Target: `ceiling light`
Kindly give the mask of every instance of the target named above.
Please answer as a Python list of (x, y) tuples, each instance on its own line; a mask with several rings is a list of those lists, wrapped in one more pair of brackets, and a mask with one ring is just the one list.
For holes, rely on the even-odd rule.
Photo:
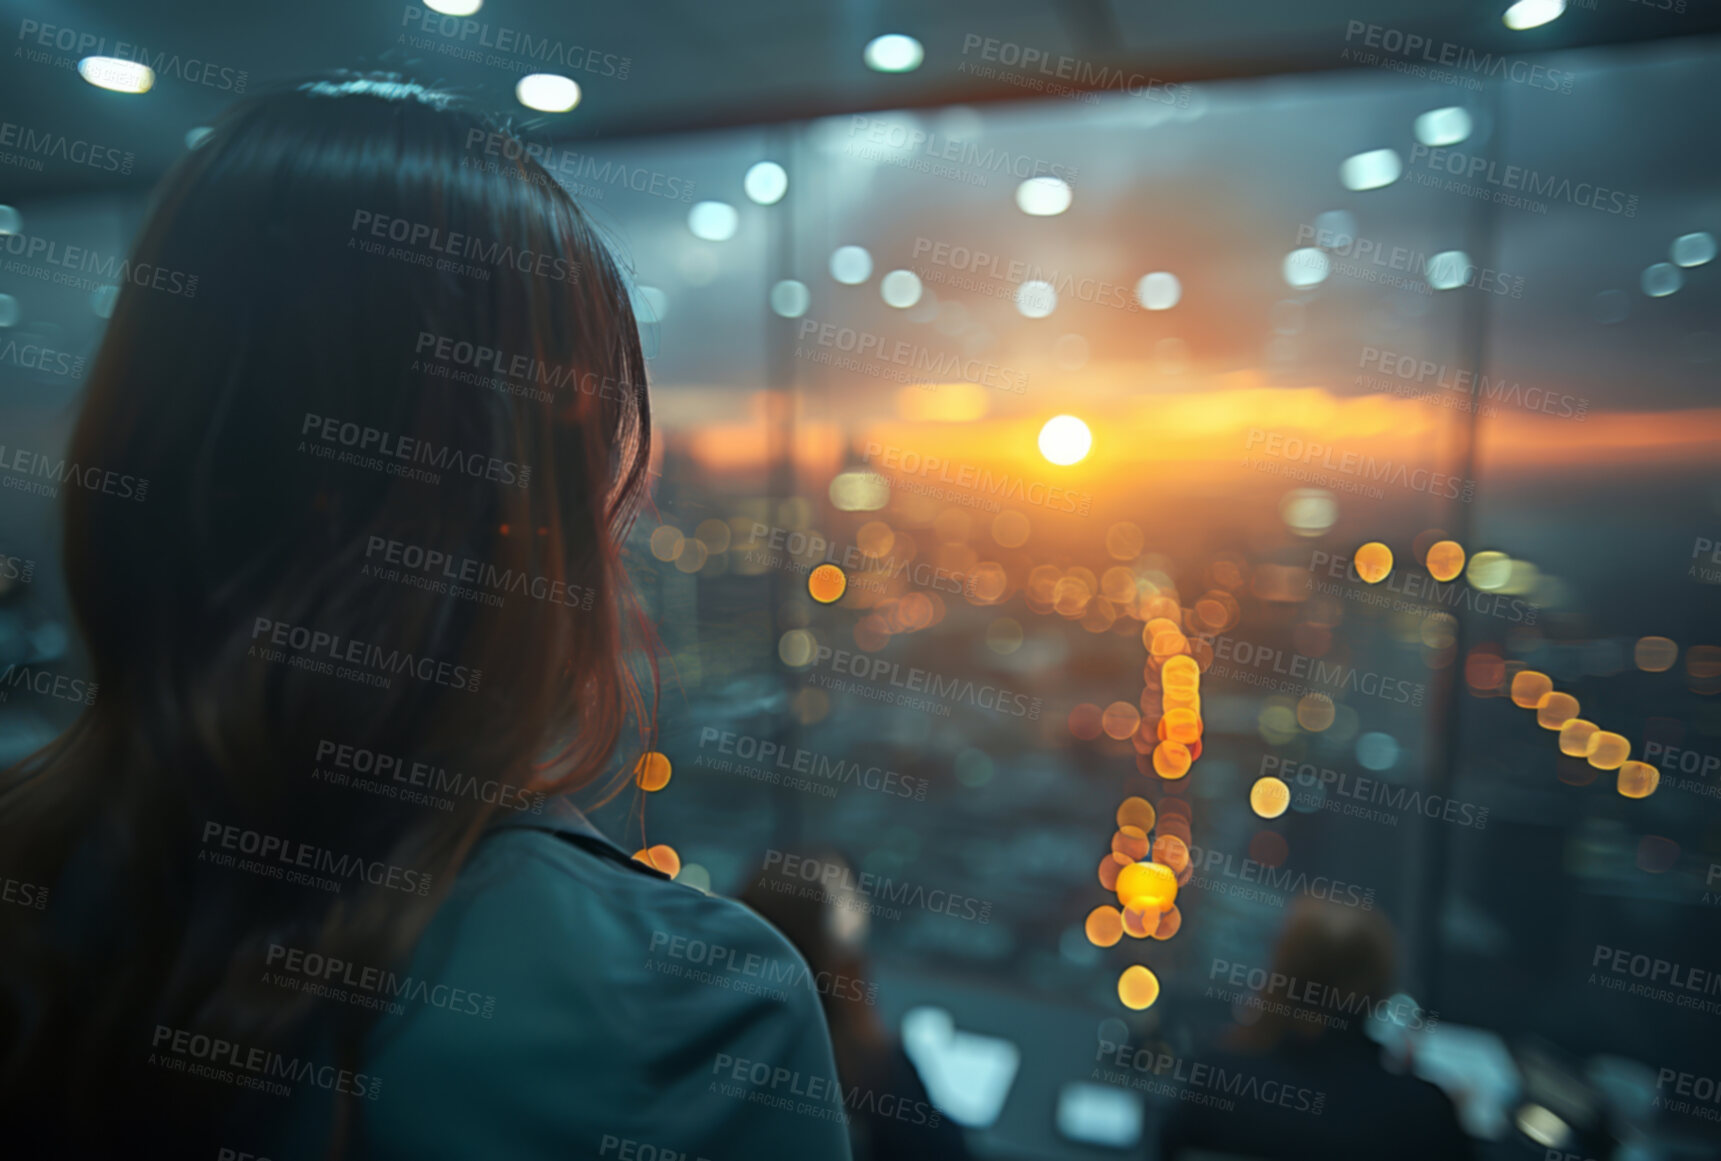
[(866, 65), (878, 72), (899, 73), (912, 71), (920, 66), (924, 59), (924, 49), (920, 42), (912, 37), (900, 34), (887, 34), (874, 39), (866, 45), (863, 55)]
[(1507, 27), (1516, 30), (1526, 30), (1544, 25), (1558, 18), (1565, 11), (1565, 0), (1517, 0), (1504, 14), (1502, 18)]
[(90, 56), (79, 61), (78, 70), (83, 79), (95, 86), (112, 91), (130, 93), (147, 93), (154, 85), (156, 75), (150, 67), (139, 62), (118, 58), (102, 56)]
[(566, 112), (577, 106), (581, 98), (580, 86), (570, 78), (556, 74), (539, 73), (525, 76), (516, 84), (516, 96), (522, 105), (535, 110), (554, 113)]

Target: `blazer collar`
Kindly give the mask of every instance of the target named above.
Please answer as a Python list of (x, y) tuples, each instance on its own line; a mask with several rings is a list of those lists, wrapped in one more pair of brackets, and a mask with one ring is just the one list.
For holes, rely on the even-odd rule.
[(564, 796), (546, 800), (542, 812), (537, 814), (512, 811), (490, 823), (490, 830), (531, 829), (554, 834), (605, 857), (624, 864), (636, 870), (667, 879), (667, 875), (635, 859), (601, 832), (570, 799)]

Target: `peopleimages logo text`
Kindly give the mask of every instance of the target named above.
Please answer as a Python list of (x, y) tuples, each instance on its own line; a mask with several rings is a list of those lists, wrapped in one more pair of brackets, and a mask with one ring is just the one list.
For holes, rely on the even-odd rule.
[[(112, 254), (105, 254), (87, 247), (66, 244), (41, 236), (15, 233), (0, 235), (0, 255), (52, 268), (52, 282), (78, 289), (98, 289), (104, 285), (123, 283), (187, 298), (196, 298), (199, 276)], [(22, 267), (14, 269), (8, 264), (7, 272), (48, 280), (49, 274)]]
[[(1539, 609), (1514, 597), (1480, 590), (1453, 581), (1441, 582), (1426, 572), (1410, 568), (1395, 568), (1387, 577), (1355, 592), (1359, 595), (1390, 593), (1402, 595), (1411, 601), (1500, 617), (1515, 623), (1535, 625)], [(1313, 549), (1309, 565), (1310, 571), (1316, 573), (1324, 569), (1328, 578), (1345, 580), (1354, 586), (1364, 583), (1350, 556)], [(1316, 582), (1316, 590), (1331, 595), (1337, 587)]]
[[(409, 220), (370, 210), (358, 209), (354, 213), (350, 229), (355, 236), (361, 232), (409, 247), (492, 266), (512, 268), (520, 272), (570, 283), (578, 282), (581, 265), (557, 254), (543, 253), (494, 241), (488, 241), (456, 231), (445, 231), (439, 226)], [(349, 247), (357, 241), (349, 237)]]
[(522, 62), (555, 67), (560, 71), (579, 71), (618, 80), (628, 79), (632, 58), (600, 51), (500, 25), (448, 15), (414, 5), (404, 7), (401, 27), (416, 26), (416, 31), (445, 38), (445, 48), (461, 50), (445, 54), (495, 65), (511, 62)]
[(970, 579), (961, 574), (917, 560), (896, 560), (869, 555), (854, 545), (843, 547), (815, 533), (754, 522), (749, 538), (739, 546), (758, 562), (774, 568), (788, 563), (802, 571), (812, 568), (815, 561), (837, 565), (864, 587), (878, 587), (882, 582), (905, 576), (910, 583), (960, 596), (969, 591)]
[(1348, 45), (1360, 38), (1361, 44), (1402, 59), (1504, 80), (1550, 91), (1570, 93), (1575, 73), (1519, 59), (1478, 51), (1470, 47), (1351, 18), (1347, 23), (1345, 40)]
[[(296, 667), (319, 672), (332, 671), (328, 662), (340, 662), (391, 675), (408, 674), (421, 680), (468, 692), (477, 691), (481, 677), (480, 670), (366, 642), (265, 617), (256, 617), (251, 637), (254, 643), (263, 638), (270, 645), (289, 648), (296, 652), (287, 659)], [(250, 650), (255, 651), (260, 647), (253, 643)]]
[(1474, 499), (1474, 481), (1390, 459), (1381, 460), (1355, 451), (1340, 452), (1335, 460), (1336, 449), (1325, 443), (1275, 431), (1251, 428), (1246, 439), (1246, 450), (1302, 465), (1312, 465), (1363, 480), (1391, 485), (1447, 499), (1458, 499), (1468, 503)]
[(1516, 191), (1606, 213), (1633, 218), (1637, 215), (1639, 196), (1584, 181), (1573, 183), (1571, 179), (1552, 174), (1546, 174), (1514, 164), (1502, 164), (1493, 158), (1451, 149), (1417, 144), (1410, 149), (1410, 162), (1472, 182), (1480, 182), (1501, 191)]
[[(510, 134), (474, 128), (467, 132), (466, 146), (469, 151), (478, 148), (488, 160), (485, 167), (506, 174), (505, 163), (519, 163), (523, 158), (534, 161), (556, 179), (580, 186), (589, 181), (684, 203), (692, 202), (696, 187), (693, 180), (610, 159), (601, 162), (595, 157), (572, 149), (522, 141)], [(596, 188), (599, 197), (604, 192)]]
[(1214, 638), (1215, 658), (1249, 669), (1278, 675), (1326, 689), (1343, 689), (1381, 697), (1389, 701), (1416, 706), (1423, 705), (1426, 689), (1423, 684), (1361, 670), (1343, 663), (1258, 645), (1231, 637)]
[(86, 467), (65, 459), (55, 460), (41, 453), (0, 443), (0, 487), (53, 497), (59, 493), (55, 484), (72, 484), (90, 491), (142, 502), (147, 498), (149, 480), (95, 467)]
[(480, 780), (474, 776), (416, 759), (409, 763), (401, 756), (320, 738), (315, 756), (316, 763), (329, 765), (330, 769), (378, 782), (387, 781), (408, 788), (477, 800), (520, 812), (542, 813), (545, 796), (493, 779)]
[(916, 907), (953, 917), (989, 923), (992, 906), (991, 902), (940, 889), (927, 890), (923, 885), (897, 880), (870, 872), (856, 873), (846, 864), (794, 855), (775, 849), (768, 849), (763, 864), (764, 871), (778, 868), (784, 879), (815, 883), (825, 892), (848, 892), (868, 899), (909, 907)]
[(196, 58), (186, 58), (165, 52), (152, 53), (142, 46), (119, 40), (110, 43), (106, 38), (72, 28), (26, 19), (20, 21), (18, 40), (25, 45), (14, 53), (37, 63), (60, 63), (49, 59), (46, 49), (64, 53), (67, 64), (89, 56), (110, 57), (145, 65), (159, 77), (169, 77), (189, 83), (239, 94), (245, 92), (248, 76), (248, 70), (236, 70)]
[(1058, 162), (1049, 162), (994, 146), (982, 148), (978, 145), (907, 125), (897, 119), (855, 115), (851, 119), (849, 134), (851, 138), (862, 137), (866, 144), (906, 152), (922, 151), (929, 157), (975, 171), (976, 175), (1001, 174), (1021, 180), (1050, 176), (1073, 185), (1078, 169)]
[(423, 464), (438, 471), (451, 469), (475, 479), (481, 478), (523, 488), (530, 486), (531, 466), (473, 452), (465, 452), (335, 417), (306, 412), (303, 417), (300, 435), (311, 435), (315, 443), (301, 442), (300, 449), (327, 452), (322, 458), (331, 458), (335, 446), (351, 449), (353, 465), (387, 470), (390, 474), (437, 483), (440, 477), (427, 470), (407, 466), (413, 464)]
[(941, 699), (958, 701), (1018, 718), (1038, 721), (1042, 708), (1042, 699), (964, 678), (949, 677), (883, 658), (820, 645), (816, 652), (816, 664), (827, 666), (834, 672), (870, 682), (883, 682), (891, 686)]
[(1103, 1038), (1098, 1041), (1094, 1079), (1122, 1085), (1155, 1094), (1206, 1105), (1228, 1112), (1235, 1108), (1234, 1101), (1223, 1098), (1241, 1098), (1317, 1116), (1324, 1111), (1326, 1092), (1301, 1087), (1204, 1062), (1187, 1062), (1167, 1052), (1137, 1047)]
[[(802, 340), (810, 339), (819, 346), (860, 359), (871, 359), (902, 369), (896, 381), (935, 384), (956, 381), (967, 382), (1014, 394), (1025, 394), (1028, 389), (1028, 374), (978, 358), (965, 358), (949, 352), (937, 352), (915, 343), (808, 317), (799, 320), (797, 337)], [(868, 374), (864, 365), (846, 368)]]
[(995, 514), (1003, 510), (1003, 503), (1026, 504), (1085, 517), (1091, 513), (1092, 495), (982, 467), (891, 445), (868, 441), (862, 460), (885, 477), (893, 491), (899, 490), (939, 502), (962, 505)]
[(64, 134), (46, 130), (38, 130), (8, 121), (0, 121), (0, 147), (19, 150), (28, 157), (63, 161), (74, 165), (85, 166), (104, 172), (116, 172), (128, 176), (133, 170), (135, 157), (132, 152), (95, 144), (82, 139), (69, 138)]
[[(354, 855), (342, 855), (307, 842), (292, 840), (215, 820), (206, 820), (202, 830), (202, 842), (221, 851), (245, 855), (263, 867), (295, 868), (331, 876), (336, 883), (357, 881), (410, 894), (428, 895), (431, 884), (431, 874), (376, 860), (366, 860)], [(211, 861), (199, 854), (200, 861)]]
[(1703, 968), (1698, 968), (1624, 949), (1597, 944), (1592, 957), (1590, 983), (1597, 983), (1609, 989), (1673, 1004), (1677, 1007), (1714, 1014), (1721, 1013), (1721, 1001), (1703, 998), (1721, 994), (1721, 972)]
[(1424, 817), (1485, 830), (1490, 809), (1436, 794), (1426, 794), (1419, 789), (1355, 775), (1268, 753), (1262, 756), (1257, 776), (1272, 775), (1303, 789), (1331, 793), (1337, 799), (1385, 806), (1394, 811), (1419, 814)]
[(152, 1040), (151, 1063), (162, 1067), (167, 1062), (156, 1058), (171, 1053), (177, 1065), (188, 1059), (206, 1067), (234, 1070), (209, 1077), (279, 1095), (287, 1095), (291, 1091), (284, 1082), (306, 1082), (326, 1091), (372, 1100), (380, 1095), (381, 1079), (375, 1076), (315, 1063), (259, 1047), (247, 1047), (221, 1038), (156, 1024)]
[(865, 765), (857, 760), (835, 759), (815, 751), (706, 726), (701, 729), (699, 745), (702, 751), (710, 744), (715, 743), (717, 751), (776, 771), (812, 776), (826, 783), (851, 784), (889, 795), (924, 801), (930, 783), (927, 779), (908, 776), (874, 765)]
[(1308, 895), (1317, 899), (1365, 910), (1373, 910), (1375, 890), (1371, 887), (1363, 887), (1325, 875), (1311, 875), (1305, 871), (1269, 865), (1247, 857), (1240, 858), (1228, 852), (1189, 846), (1190, 866), (1196, 869), (1189, 886), (1209, 889), (1215, 886), (1214, 875), (1247, 883), (1255, 883), (1289, 897)]

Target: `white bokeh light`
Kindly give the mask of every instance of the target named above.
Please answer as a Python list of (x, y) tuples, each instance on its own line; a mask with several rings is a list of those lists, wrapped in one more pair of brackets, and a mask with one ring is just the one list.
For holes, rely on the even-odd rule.
[(1177, 305), (1181, 298), (1181, 285), (1179, 279), (1171, 273), (1162, 271), (1148, 273), (1139, 280), (1135, 290), (1137, 301), (1146, 309), (1152, 311), (1168, 310)]
[(898, 269), (888, 273), (881, 279), (880, 286), (881, 297), (887, 305), (900, 309), (907, 309), (919, 302), (923, 291), (921, 280), (914, 272), (906, 269)]
[(1323, 251), (1313, 246), (1292, 251), (1283, 259), (1282, 272), (1285, 282), (1291, 287), (1301, 289), (1318, 285), (1327, 278), (1330, 270), (1330, 261)]
[(580, 86), (570, 78), (558, 74), (539, 73), (523, 76), (516, 85), (516, 98), (522, 105), (538, 111), (555, 113), (566, 112), (577, 106), (581, 98)]
[(924, 49), (920, 42), (913, 37), (902, 34), (885, 34), (874, 39), (865, 46), (863, 58), (868, 67), (876, 71), (888, 73), (898, 73), (912, 71), (920, 66), (924, 59)]
[(1516, 30), (1525, 30), (1541, 26), (1548, 23), (1562, 15), (1566, 6), (1565, 0), (1518, 0), (1503, 13), (1502, 20), (1507, 27)]
[(1020, 284), (1015, 297), (1016, 308), (1025, 318), (1036, 319), (1048, 317), (1055, 310), (1058, 299), (1055, 289), (1051, 283), (1040, 280), (1030, 280)]
[(847, 285), (858, 285), (864, 283), (871, 275), (873, 263), (870, 253), (863, 247), (856, 245), (845, 245), (834, 251), (830, 259), (829, 267), (832, 278), (838, 282)]
[(1389, 148), (1383, 148), (1353, 155), (1343, 162), (1340, 169), (1341, 180), (1346, 188), (1355, 191), (1366, 191), (1387, 186), (1398, 180), (1403, 168), (1402, 161), (1396, 151)]
[(1473, 122), (1470, 113), (1462, 107), (1451, 106), (1431, 110), (1418, 116), (1414, 124), (1414, 133), (1419, 143), (1432, 147), (1444, 147), (1462, 142), (1470, 136), (1473, 130)]
[(772, 310), (778, 315), (785, 318), (798, 318), (805, 314), (810, 305), (810, 290), (805, 284), (797, 280), (790, 279), (777, 282), (770, 291), (769, 300)]
[(1034, 216), (1053, 216), (1065, 212), (1072, 202), (1073, 192), (1069, 184), (1059, 178), (1043, 176), (1024, 180), (1017, 188), (1015, 196), (1018, 207), (1025, 213)]
[(1428, 259), (1425, 272), (1426, 282), (1436, 290), (1449, 290), (1464, 286), (1470, 277), (1472, 264), (1465, 251), (1451, 250), (1438, 253)]
[(93, 86), (117, 92), (139, 94), (148, 92), (153, 88), (156, 77), (154, 72), (149, 66), (130, 59), (101, 56), (90, 56), (80, 60), (77, 67), (80, 76)]
[(1701, 266), (1713, 260), (1717, 254), (1717, 243), (1714, 236), (1706, 232), (1696, 232), (1683, 235), (1675, 239), (1670, 248), (1670, 256), (1676, 265), (1687, 268)]
[(743, 184), (745, 192), (749, 199), (760, 205), (773, 205), (785, 196), (788, 186), (788, 176), (783, 166), (771, 161), (761, 161), (752, 166), (745, 175)]
[(1641, 280), (1641, 287), (1646, 296), (1659, 298), (1669, 296), (1680, 290), (1683, 284), (1683, 276), (1679, 268), (1669, 263), (1657, 263), (1645, 268)]
[(707, 241), (722, 242), (732, 239), (738, 230), (739, 214), (735, 207), (721, 201), (704, 201), (694, 205), (688, 213), (688, 229), (697, 237)]

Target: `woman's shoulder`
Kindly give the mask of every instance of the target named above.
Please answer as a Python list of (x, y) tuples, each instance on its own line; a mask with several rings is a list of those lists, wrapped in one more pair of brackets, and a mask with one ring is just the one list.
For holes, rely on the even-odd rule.
[[(630, 857), (594, 832), (585, 833), (517, 826), (486, 837), (450, 893), (433, 926), (504, 928), (511, 932), (531, 931), (535, 957), (551, 954), (558, 944), (578, 947), (581, 961), (598, 969), (600, 961), (590, 953), (600, 950), (614, 954), (604, 971), (636, 961), (653, 976), (696, 979), (699, 965), (730, 972), (724, 949), (769, 954), (803, 967), (799, 954), (773, 927), (742, 903), (684, 885)], [(662, 971), (663, 960), (688, 964), (687, 972)], [(764, 972), (765, 968), (742, 961), (741, 974)]]
[(746, 1157), (847, 1156), (841, 1101), (815, 984), (797, 951), (760, 917), (739, 903), (700, 892), (636, 863), (593, 833), (512, 825), (485, 838), (427, 929), (410, 967), (422, 984), (378, 1022), (370, 1065), (383, 1090), (368, 1116), (372, 1150), (387, 1156), (453, 1156), (451, 1138), (514, 1156), (616, 1156), (617, 1142), (722, 1161), (709, 1142), (734, 1142)]

